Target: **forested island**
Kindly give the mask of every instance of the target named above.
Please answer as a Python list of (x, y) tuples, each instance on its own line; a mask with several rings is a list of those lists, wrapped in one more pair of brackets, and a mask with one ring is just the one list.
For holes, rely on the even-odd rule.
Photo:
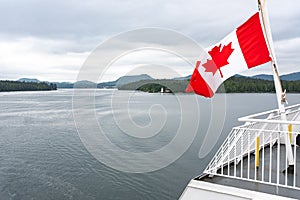
[(4, 80), (6, 81), (1, 80), (3, 81), (0, 81), (0, 92), (19, 91), (43, 91), (56, 90), (57, 88), (56, 84), (43, 82), (28, 82), (14, 81), (10, 81)]
[[(256, 79), (252, 78), (244, 77), (232, 77), (224, 82), (225, 91), (222, 90), (222, 88), (218, 89), (218, 93), (224, 92), (229, 93), (274, 93), (275, 91), (274, 82), (269, 80)], [(163, 88), (163, 91), (170, 91), (170, 93), (176, 93), (180, 92), (184, 93), (186, 88), (189, 83), (189, 80), (173, 80), (163, 79), (159, 80), (156, 79), (152, 80), (143, 80), (123, 85), (117, 88), (120, 90), (135, 90), (153, 93), (161, 92), (161, 88)], [(282, 81), (282, 86), (287, 92), (292, 93), (300, 93), (300, 81)]]
[(164, 90), (170, 90), (170, 92), (175, 93), (181, 92), (185, 92), (185, 88), (186, 88), (189, 82), (188, 80), (181, 80), (161, 79), (154, 79), (152, 80), (143, 80), (127, 84), (119, 86), (118, 89), (121, 90), (137, 90), (146, 92), (155, 93), (160, 92), (162, 87)]

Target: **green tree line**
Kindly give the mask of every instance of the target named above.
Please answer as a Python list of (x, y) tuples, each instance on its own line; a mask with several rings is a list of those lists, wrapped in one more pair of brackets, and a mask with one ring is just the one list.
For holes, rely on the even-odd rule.
[(57, 88), (56, 84), (50, 83), (50, 84), (43, 82), (37, 83), (33, 82), (29, 82), (11, 81), (0, 81), (0, 92), (17, 91), (32, 91), (51, 90), (56, 90)]
[[(226, 93), (274, 93), (275, 89), (274, 82), (269, 80), (256, 79), (252, 78), (240, 77), (231, 77), (231, 78), (227, 80), (224, 82), (224, 86), (226, 91)], [(282, 85), (282, 88), (287, 90), (286, 91), (289, 93), (300, 93), (300, 81), (281, 81)], [(220, 91), (218, 90), (218, 92), (222, 92)]]
[[(229, 93), (274, 93), (275, 91), (274, 83), (273, 81), (258, 79), (243, 77), (231, 77), (223, 83), (225, 87), (220, 87), (217, 92), (220, 93), (224, 92)], [(171, 92), (176, 93), (180, 92), (184, 93), (187, 86), (190, 80), (175, 80), (161, 79), (159, 80), (144, 80), (131, 83), (124, 85), (118, 87), (119, 90), (137, 90), (141, 91), (154, 93), (156, 92), (160, 92), (162, 88), (171, 90)], [(281, 81), (283, 89), (286, 89), (290, 93), (300, 93), (300, 81)], [(221, 88), (225, 88), (225, 92), (224, 89)]]

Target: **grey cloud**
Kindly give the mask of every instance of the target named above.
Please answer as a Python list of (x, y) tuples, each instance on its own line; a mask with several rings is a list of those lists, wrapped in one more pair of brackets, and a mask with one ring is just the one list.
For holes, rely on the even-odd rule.
[[(194, 38), (205, 45), (219, 39), (230, 32), (257, 10), (256, 1), (241, 1), (237, 0), (223, 1), (216, 0), (208, 1), (199, 1), (195, 0), (187, 2), (179, 0), (171, 1), (164, 0), (144, 1), (131, 0), (127, 1), (120, 0), (106, 1), (103, 0), (99, 1), (94, 0), (86, 1), (73, 0), (57, 1), (43, 0), (45, 1), (31, 0), (26, 1), (18, 0), (1, 2), (0, 25), (2, 27), (1, 34), (22, 36), (45, 37), (83, 41), (92, 38), (96, 39), (106, 37), (117, 34), (121, 32), (143, 27), (159, 27), (173, 29), (184, 33)], [(283, 39), (288, 35), (295, 36), (299, 31), (299, 21), (298, 12), (300, 7), (295, 0), (288, 0), (283, 3), (273, 2), (269, 2), (270, 6), (270, 13), (271, 21), (274, 25), (274, 39)]]
[[(226, 1), (214, 0), (207, 1), (203, 0), (193, 0), (189, 1), (179, 0), (170, 1), (166, 0), (154, 0), (150, 1), (130, 0), (113, 0), (109, 1), (101, 0), (91, 0), (87, 1), (77, 0), (66, 0), (62, 1), (54, 0), (16, 0), (12, 1), (8, 0), (1, 1), (0, 24), (1, 29), (0, 34), (0, 41), (13, 41), (25, 38), (34, 38), (40, 41), (32, 43), (33, 52), (43, 52), (49, 54), (55, 54), (63, 56), (68, 53), (81, 53), (90, 52), (105, 40), (120, 33), (139, 28), (150, 27), (157, 27), (175, 30), (188, 36), (204, 47), (209, 46), (219, 41), (254, 13), (257, 9), (256, 1), (250, 0), (230, 0)], [(269, 11), (273, 34), (275, 42), (285, 42), (299, 37), (300, 29), (300, 5), (297, 0), (275, 1), (269, 1)], [(110, 54), (113, 52), (129, 46), (134, 47), (141, 43), (156, 44), (156, 40), (151, 40), (152, 35), (146, 32), (145, 34), (134, 37), (124, 38), (113, 46), (108, 47), (106, 54)], [(285, 52), (283, 48), (276, 46), (276, 51), (278, 55), (278, 61), (284, 65), (291, 66), (290, 69), (294, 69), (292, 65), (300, 63), (296, 54), (297, 50)], [(171, 42), (167, 40), (160, 41), (161, 46), (182, 46), (183, 48), (188, 49), (179, 39), (177, 43)], [(61, 63), (57, 63), (57, 66), (65, 67)], [(7, 71), (8, 75), (12, 71)], [(82, 63), (78, 63), (77, 67)]]

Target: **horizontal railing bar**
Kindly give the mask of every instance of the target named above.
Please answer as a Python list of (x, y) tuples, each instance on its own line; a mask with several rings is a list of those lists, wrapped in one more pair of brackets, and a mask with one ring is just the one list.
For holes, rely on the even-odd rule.
[[(267, 111), (263, 112), (254, 114), (239, 118), (238, 120), (244, 122), (265, 122), (272, 123), (289, 124), (295, 124), (300, 125), (300, 122), (285, 120), (271, 120), (278, 117), (280, 117), (278, 109), (273, 109), (275, 110)], [(290, 115), (295, 113), (296, 112), (300, 112), (300, 104), (299, 104), (291, 106), (287, 107), (286, 106), (286, 110), (291, 110), (287, 115)], [(255, 117), (266, 115), (272, 113), (276, 113), (278, 114), (274, 116), (269, 119), (255, 119)], [(299, 107), (298, 109), (292, 110), (290, 109), (297, 108), (295, 107)]]
[(289, 133), (296, 134), (300, 134), (299, 132), (291, 132), (278, 130), (274, 130), (264, 129), (265, 130), (259, 129), (252, 129), (244, 128), (241, 128), (237, 129), (234, 130), (246, 130), (250, 132), (251, 131), (255, 132), (255, 131), (270, 132), (275, 133), (273, 132), (280, 133)]
[(250, 132), (260, 131), (265, 132), (271, 132), (275, 133), (273, 132), (278, 133), (287, 133), (300, 134), (300, 132), (295, 132), (297, 131), (292, 132), (284, 131), (276, 129), (272, 130), (266, 129), (267, 130), (257, 129), (249, 129), (243, 128), (239, 130), (246, 130)]
[(261, 122), (265, 123), (278, 124), (287, 124), (300, 125), (300, 121), (295, 121), (281, 120), (277, 120), (261, 119), (255, 119), (243, 117), (241, 118), (239, 118), (238, 121), (245, 122)]

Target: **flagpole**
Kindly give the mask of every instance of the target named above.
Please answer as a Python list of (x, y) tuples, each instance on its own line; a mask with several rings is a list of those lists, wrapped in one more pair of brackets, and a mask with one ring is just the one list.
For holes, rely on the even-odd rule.
[[(286, 97), (286, 96), (285, 92), (283, 92), (279, 74), (277, 66), (278, 66), (275, 54), (274, 48), (271, 31), (266, 4), (266, 0), (258, 0), (259, 12), (260, 12), (264, 31), (267, 43), (271, 56), (272, 60), (271, 62), (272, 66), (274, 83), (276, 92), (278, 106), (279, 112), (281, 119), (282, 120), (287, 121), (285, 109)], [(284, 124), (281, 124), (281, 129), (285, 132), (283, 136), (283, 142), (285, 143), (287, 151), (287, 156), (289, 165), (294, 165), (294, 161), (293, 156), (292, 149), (289, 137), (288, 136), (288, 125)]]

